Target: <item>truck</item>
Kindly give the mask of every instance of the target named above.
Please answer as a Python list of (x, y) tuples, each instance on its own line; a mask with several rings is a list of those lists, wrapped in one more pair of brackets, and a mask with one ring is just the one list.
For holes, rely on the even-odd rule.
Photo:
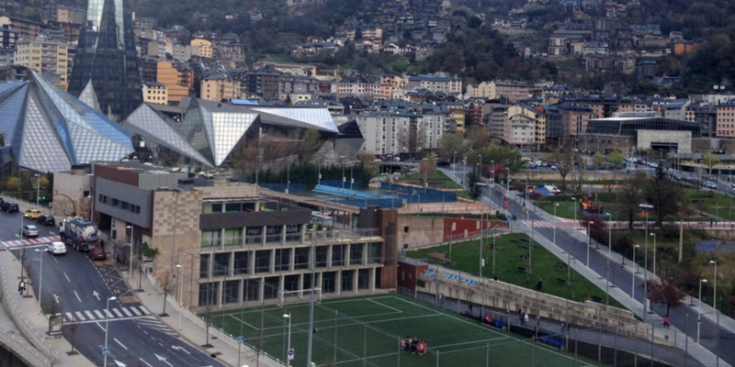
[(61, 240), (75, 249), (84, 252), (88, 252), (99, 244), (100, 238), (98, 230), (94, 224), (85, 220), (82, 218), (67, 218), (59, 222), (59, 231)]

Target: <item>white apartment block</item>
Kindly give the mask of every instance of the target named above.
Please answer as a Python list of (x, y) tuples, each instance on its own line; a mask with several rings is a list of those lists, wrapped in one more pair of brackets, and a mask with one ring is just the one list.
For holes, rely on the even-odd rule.
[(359, 115), (355, 118), (364, 140), (362, 151), (377, 155), (391, 154), (395, 155), (403, 153), (411, 154), (423, 150), (431, 150), (436, 149), (443, 134), (447, 116), (428, 114), (423, 115), (407, 113), (394, 114), (390, 113), (381, 113), (379, 114)]

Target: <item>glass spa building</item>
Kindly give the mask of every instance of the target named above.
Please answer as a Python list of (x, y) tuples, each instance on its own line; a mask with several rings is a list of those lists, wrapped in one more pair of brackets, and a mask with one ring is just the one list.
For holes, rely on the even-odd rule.
[(127, 0), (89, 0), (86, 18), (86, 24), (82, 24), (78, 47), (68, 88), (69, 92), (115, 121), (121, 121), (143, 102), (141, 81), (132, 24), (132, 19)]
[(133, 152), (130, 134), (117, 124), (66, 92), (46, 81), (36, 72), (28, 70), (28, 80), (0, 85), (0, 133), (4, 138), (4, 145), (1, 149), (1, 173), (5, 174), (20, 168), (26, 169), (41, 173), (67, 171), (74, 165), (86, 165), (96, 161), (121, 160)]

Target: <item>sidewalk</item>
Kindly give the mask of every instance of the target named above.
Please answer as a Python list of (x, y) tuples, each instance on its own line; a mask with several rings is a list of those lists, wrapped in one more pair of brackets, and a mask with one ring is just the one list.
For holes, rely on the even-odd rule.
[(29, 360), (34, 366), (94, 367), (94, 365), (81, 354), (70, 356), (66, 353), (71, 350), (71, 344), (61, 336), (48, 336), (49, 320), (47, 316), (43, 314), (30, 284), (26, 285), (29, 291), (34, 297), (22, 297), (17, 290), (18, 278), (21, 272), (21, 265), (12, 252), (2, 249), (0, 253), (0, 276), (3, 293), (2, 301), (4, 312), (0, 311), (0, 319), (3, 329), (10, 326), (9, 322), (13, 323), (18, 333), (24, 337), (33, 346), (27, 346), (26, 351), (16, 348), (19, 355), (32, 354), (33, 358)]
[[(597, 273), (585, 265), (581, 258), (574, 261), (571, 267), (602, 290), (607, 290), (610, 296), (640, 317), (644, 317), (654, 325), (663, 325), (663, 319), (658, 314), (645, 314), (644, 305), (632, 297), (626, 292), (607, 282), (607, 278)], [(662, 327), (654, 328), (655, 336), (675, 341), (680, 350), (685, 350), (694, 357), (707, 366), (731, 366), (725, 362), (717, 358), (715, 354), (696, 342), (692, 337), (674, 337), (687, 335), (673, 326), (667, 329)], [(534, 234), (534, 240), (560, 259), (566, 259), (567, 252), (541, 235)], [(553, 220), (553, 216), (534, 206), (531, 202), (526, 202), (527, 208), (543, 218)], [(623, 257), (615, 252), (609, 258), (611, 266), (619, 266)], [(581, 241), (587, 241), (586, 234), (576, 230), (568, 231)], [(521, 225), (516, 228), (531, 236), (532, 228), (526, 225)], [(601, 250), (589, 249), (595, 251), (608, 258), (606, 247), (601, 247)], [(634, 264), (624, 266), (625, 271), (634, 272)], [(643, 276), (643, 269), (638, 268), (639, 274), (635, 275), (640, 281)], [(518, 195), (511, 195), (511, 200), (518, 201)], [(649, 271), (648, 276), (652, 276)]]
[[(206, 327), (204, 321), (188, 309), (179, 306), (178, 302), (170, 295), (167, 300), (166, 309), (167, 317), (156, 316), (191, 344), (198, 347), (211, 355), (216, 355), (217, 361), (233, 366), (238, 366), (238, 344), (236, 340), (213, 326), (209, 328), (210, 335), (209, 344), (214, 347), (205, 349), (200, 346), (206, 344)], [(143, 305), (157, 315), (163, 310), (163, 293), (154, 285), (152, 277), (148, 275), (142, 281), (143, 292), (135, 293)], [(240, 366), (247, 365), (251, 367), (257, 366), (272, 367), (280, 367), (285, 366), (262, 353), (256, 361), (256, 352), (244, 343), (241, 349)], [(137, 279), (137, 275), (133, 275), (133, 279)]]

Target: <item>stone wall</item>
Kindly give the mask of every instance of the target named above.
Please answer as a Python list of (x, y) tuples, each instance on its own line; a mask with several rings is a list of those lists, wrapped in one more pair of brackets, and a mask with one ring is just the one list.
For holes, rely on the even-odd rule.
[[(502, 282), (489, 279), (480, 279), (461, 272), (461, 278), (477, 281), (479, 285), (471, 285), (462, 280), (444, 278), (443, 273), (458, 273), (431, 265), (439, 271), (435, 277), (427, 277), (422, 274), (417, 278), (424, 282), (417, 282), (416, 291), (448, 297), (496, 308), (506, 309), (515, 311), (521, 308), (531, 315), (562, 321), (569, 321), (571, 324), (603, 330), (641, 339), (651, 338), (651, 325), (636, 320), (634, 314), (629, 311), (589, 301), (582, 303), (550, 295)], [(674, 346), (673, 341), (657, 338), (656, 343), (670, 346)]]
[(409, 248), (443, 242), (444, 234), (444, 218), (438, 217), (400, 216), (398, 218), (398, 244), (399, 248)]

